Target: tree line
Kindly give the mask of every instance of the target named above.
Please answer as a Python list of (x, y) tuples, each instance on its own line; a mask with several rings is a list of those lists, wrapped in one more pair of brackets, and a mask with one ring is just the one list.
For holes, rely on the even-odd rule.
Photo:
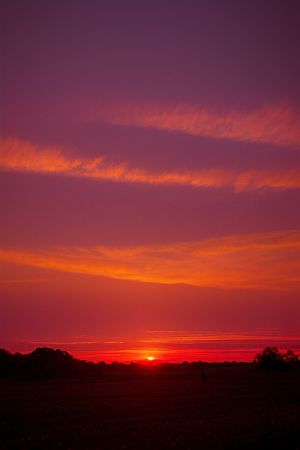
[[(123, 374), (135, 371), (147, 371), (148, 367), (135, 363), (127, 364), (115, 362), (108, 364), (102, 361), (95, 363), (77, 359), (65, 351), (45, 347), (39, 348), (28, 354), (17, 353), (13, 354), (4, 349), (0, 349), (0, 378), (16, 378), (25, 380), (32, 379), (39, 379), (57, 377), (85, 376), (98, 378), (105, 375), (109, 378), (114, 376), (118, 372)], [(262, 352), (257, 354), (254, 359), (254, 364), (261, 368), (269, 370), (291, 370), (300, 367), (300, 358), (292, 350), (282, 353), (275, 347), (266, 347)], [(206, 366), (221, 365), (248, 364), (246, 363), (227, 362), (223, 363), (208, 363), (200, 361), (189, 363), (186, 361), (181, 364), (160, 363), (150, 367), (155, 367), (165, 372), (184, 370), (188, 369), (202, 371)]]

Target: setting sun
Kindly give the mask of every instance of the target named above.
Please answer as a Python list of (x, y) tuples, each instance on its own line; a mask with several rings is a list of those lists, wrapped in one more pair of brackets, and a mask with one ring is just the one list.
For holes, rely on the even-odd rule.
[(150, 361), (154, 360), (154, 357), (149, 356), (147, 359)]

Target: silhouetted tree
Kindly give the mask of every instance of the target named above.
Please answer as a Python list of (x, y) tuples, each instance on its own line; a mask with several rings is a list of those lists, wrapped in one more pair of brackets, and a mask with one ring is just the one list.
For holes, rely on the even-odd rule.
[(262, 352), (257, 354), (254, 359), (254, 363), (255, 363), (260, 367), (264, 368), (268, 370), (283, 370), (287, 369), (292, 368), (299, 364), (299, 356), (295, 354), (292, 350), (288, 350), (285, 354), (280, 353), (277, 347), (266, 347)]
[(23, 355), (17, 352), (18, 353), (13, 354), (8, 351), (4, 349), (0, 349), (0, 376), (3, 377), (3, 376), (8, 377), (12, 377), (22, 372), (22, 365), (26, 359), (27, 355)]
[(59, 349), (55, 350), (51, 348), (44, 347), (42, 348), (38, 348), (29, 354), (23, 364), (23, 377), (28, 378), (46, 378), (50, 376), (62, 376), (68, 372), (72, 369), (73, 357), (68, 353)]
[(30, 357), (45, 361), (69, 361), (74, 358), (74, 357), (67, 352), (59, 349), (55, 350), (51, 348), (45, 347), (42, 348), (38, 348), (29, 354)]
[(3, 376), (8, 375), (11, 368), (12, 364), (13, 355), (8, 351), (4, 349), (0, 349), (0, 376)]
[(283, 356), (284, 363), (289, 367), (287, 368), (294, 368), (300, 365), (300, 360), (299, 355), (297, 355), (292, 351), (294, 350), (288, 350)]

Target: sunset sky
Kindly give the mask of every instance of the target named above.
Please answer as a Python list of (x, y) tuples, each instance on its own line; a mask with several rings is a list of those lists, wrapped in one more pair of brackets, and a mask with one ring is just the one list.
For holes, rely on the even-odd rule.
[(295, 0), (178, 0), (87, 0), (1, 0), (1, 133), (0, 137), (1, 205), (1, 346), (12, 352), (28, 352), (43, 346), (66, 350), (76, 357), (96, 361), (142, 361), (151, 356), (156, 361), (251, 361), (257, 352), (268, 345), (300, 351), (300, 295), (299, 220), (300, 216), (299, 111), (299, 2)]

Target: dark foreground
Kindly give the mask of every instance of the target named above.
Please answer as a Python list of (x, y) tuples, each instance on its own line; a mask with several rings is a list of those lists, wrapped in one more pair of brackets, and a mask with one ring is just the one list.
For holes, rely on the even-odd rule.
[(141, 373), (136, 372), (126, 379), (119, 373), (112, 378), (84, 381), (74, 380), (1, 382), (1, 406), (2, 449), (172, 449), (268, 449), (273, 448), (300, 449), (299, 371), (269, 373), (249, 365), (240, 367), (210, 368), (206, 370), (208, 381), (204, 384), (198, 371), (181, 370), (177, 372), (163, 372), (153, 368)]

